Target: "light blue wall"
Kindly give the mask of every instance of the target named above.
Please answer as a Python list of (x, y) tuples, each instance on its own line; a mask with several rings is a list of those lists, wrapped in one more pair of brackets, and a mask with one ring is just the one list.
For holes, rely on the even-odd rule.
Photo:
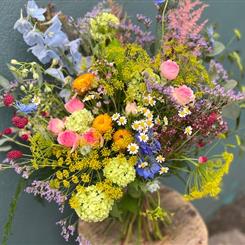
[[(39, 204), (31, 195), (23, 194), (19, 202), (13, 228), (13, 234), (9, 242), (10, 245), (59, 245), (66, 244), (59, 235), (59, 229), (53, 224), (58, 220), (60, 216), (55, 205), (51, 204)], [(23, 7), (26, 2), (25, 0), (0, 0), (0, 72), (9, 78), (12, 78), (6, 67), (6, 63), (13, 58), (20, 60), (30, 60), (34, 58), (26, 52), (27, 47), (22, 40), (21, 36), (16, 32), (12, 28), (19, 15), (19, 10)], [(231, 32), (233, 28), (240, 28), (245, 36), (245, 0), (209, 0), (210, 8), (206, 12), (206, 16), (213, 22), (219, 23), (222, 40), (226, 43), (232, 34)], [(216, 209), (226, 202), (229, 202), (239, 190), (243, 190), (245, 182), (244, 176), (245, 168), (244, 159), (237, 159), (233, 164), (230, 175), (225, 178), (224, 190), (221, 196), (220, 200), (211, 200), (199, 201), (196, 204), (202, 214), (206, 217), (210, 216)], [(6, 218), (9, 203), (14, 192), (18, 178), (14, 172), (7, 172), (5, 173), (0, 173), (0, 233), (2, 230), (2, 226)], [(52, 2), (66, 14), (71, 15), (75, 17), (80, 16), (90, 9), (92, 5), (99, 1), (85, 0), (56, 0)], [(155, 15), (155, 9), (151, 0), (131, 0), (126, 1), (122, 1), (130, 16), (134, 16), (137, 13), (142, 13), (151, 17)], [(5, 113), (4, 109), (0, 110), (0, 130), (6, 126), (10, 120), (10, 115)], [(244, 57), (245, 38), (239, 45), (238, 49), (242, 50)], [(166, 182), (178, 188), (178, 183), (172, 179)], [(44, 5), (49, 2), (46, 0), (39, 0), (38, 3)], [(245, 117), (241, 122), (245, 123)]]

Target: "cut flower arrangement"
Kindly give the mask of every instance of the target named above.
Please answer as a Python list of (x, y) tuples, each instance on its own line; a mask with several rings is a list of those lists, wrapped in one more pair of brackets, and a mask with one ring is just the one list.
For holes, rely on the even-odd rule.
[[(77, 217), (74, 222), (74, 215), (63, 219), (57, 223), (62, 229), (61, 235), (68, 241), (75, 233), (78, 219), (84, 222), (101, 222), (108, 219), (110, 225), (117, 222), (123, 225), (118, 235), (122, 245), (132, 240), (136, 242), (160, 240), (164, 237), (164, 225), (171, 225), (171, 215), (160, 201), (160, 182), (171, 176), (179, 178), (184, 184), (185, 189), (184, 198), (189, 201), (206, 197), (216, 197), (221, 191), (221, 184), (223, 176), (228, 173), (233, 157), (231, 150), (234, 145), (226, 144), (226, 138), (235, 134), (237, 146), (243, 149), (242, 140), (238, 135), (240, 108), (245, 104), (241, 86), (234, 80), (229, 79), (230, 75), (219, 61), (227, 57), (243, 72), (243, 68), (238, 51), (230, 51), (218, 40), (219, 36), (212, 25), (200, 20), (202, 14), (207, 5), (198, 0), (154, 0), (157, 10), (156, 23), (159, 27), (155, 38), (150, 31), (152, 20), (140, 14), (136, 16), (139, 25), (134, 24), (127, 16), (121, 6), (111, 0), (101, 2), (83, 17), (76, 19), (59, 12), (50, 4), (45, 8), (39, 7), (34, 0), (29, 0), (14, 27), (22, 36), (30, 51), (38, 61), (27, 62), (12, 60), (8, 66), (15, 78), (10, 82), (1, 75), (1, 105), (14, 111), (10, 126), (2, 130), (0, 142), (2, 151), (7, 151), (6, 158), (0, 166), (1, 170), (13, 169), (25, 179), (18, 188), (17, 193), (23, 188), (26, 192), (57, 203), (62, 213), (67, 205), (73, 210)], [(229, 130), (225, 117), (236, 119), (237, 127), (234, 131)], [(6, 244), (12, 215), (4, 230), (5, 234), (2, 244)], [(224, 152), (211, 154), (216, 145), (223, 146)], [(242, 36), (236, 28), (231, 41), (239, 40)], [(83, 245), (83, 239), (78, 236), (75, 241)]]

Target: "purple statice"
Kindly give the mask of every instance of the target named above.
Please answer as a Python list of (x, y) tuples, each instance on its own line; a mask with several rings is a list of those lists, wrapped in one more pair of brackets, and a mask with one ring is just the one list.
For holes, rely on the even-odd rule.
[(77, 225), (72, 225), (68, 224), (67, 219), (63, 219), (61, 220), (57, 222), (56, 221), (56, 225), (59, 225), (61, 228), (61, 235), (65, 240), (66, 241), (68, 242), (70, 237), (74, 235), (75, 234), (76, 226)]
[(152, 20), (148, 17), (145, 16), (141, 14), (137, 14), (136, 17), (139, 22), (144, 24), (144, 25), (147, 29), (150, 28), (151, 24), (152, 24)]
[(244, 100), (245, 98), (245, 94), (234, 90), (235, 89), (227, 90), (222, 86), (219, 84), (215, 84), (215, 86), (214, 88), (204, 87), (203, 90), (204, 93), (217, 97), (222, 97), (222, 98), (227, 100), (227, 102), (230, 102)]
[(212, 76), (212, 81), (215, 83), (221, 80), (223, 81), (227, 81), (229, 79), (227, 71), (225, 70), (222, 64), (212, 59), (209, 64), (209, 72)]
[(30, 194), (31, 193), (35, 196), (40, 196), (40, 197), (45, 199), (49, 202), (53, 201), (59, 205), (59, 209), (61, 213), (62, 212), (64, 211), (64, 204), (67, 198), (59, 191), (51, 188), (48, 181), (38, 181), (34, 180), (31, 185), (25, 189), (25, 193), (26, 192)]
[(91, 242), (82, 237), (81, 236), (81, 235), (77, 237), (75, 241), (78, 242), (79, 245), (91, 245)]

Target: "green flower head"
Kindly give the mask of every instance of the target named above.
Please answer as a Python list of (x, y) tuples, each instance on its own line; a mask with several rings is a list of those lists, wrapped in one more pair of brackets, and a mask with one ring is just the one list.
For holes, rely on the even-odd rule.
[(89, 129), (94, 118), (93, 117), (90, 111), (89, 111), (85, 109), (82, 110), (73, 112), (69, 117), (68, 116), (65, 123), (66, 129), (74, 131), (78, 133), (82, 133)]
[(104, 175), (106, 178), (119, 186), (124, 187), (126, 187), (129, 183), (133, 182), (136, 176), (135, 170), (133, 166), (129, 163), (125, 157), (115, 157), (117, 158), (112, 158), (105, 167), (104, 170)]

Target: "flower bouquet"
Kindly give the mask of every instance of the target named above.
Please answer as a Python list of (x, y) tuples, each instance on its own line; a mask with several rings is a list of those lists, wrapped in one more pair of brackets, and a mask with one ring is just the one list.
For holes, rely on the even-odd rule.
[[(38, 62), (23, 62), (13, 59), (8, 66), (15, 79), (10, 82), (1, 76), (0, 83), (3, 88), (1, 97), (2, 105), (15, 111), (9, 128), (5, 128), (1, 134), (1, 150), (8, 151), (5, 159), (1, 165), (1, 170), (13, 169), (25, 179), (22, 187), (26, 192), (57, 203), (61, 212), (69, 205), (78, 218), (67, 217), (56, 223), (62, 227), (62, 235), (67, 241), (75, 232), (78, 219), (88, 223), (99, 223), (106, 220), (109, 225), (101, 228), (105, 230), (117, 223), (121, 225), (118, 231), (118, 238), (124, 245), (132, 241), (138, 242), (161, 240), (164, 236), (164, 226), (171, 224), (172, 213), (165, 209), (160, 196), (160, 182), (171, 176), (175, 176), (184, 182), (185, 190), (184, 199), (191, 200), (207, 197), (215, 197), (220, 193), (223, 176), (228, 173), (233, 156), (230, 150), (233, 145), (226, 143), (225, 139), (232, 134), (224, 117), (234, 117), (239, 124), (240, 105), (244, 102), (244, 95), (235, 88), (238, 83), (234, 80), (230, 80), (228, 73), (219, 61), (228, 56), (243, 71), (238, 51), (228, 51), (218, 39), (214, 26), (198, 21), (207, 5), (198, 0), (162, 0), (154, 1), (157, 9), (156, 24), (158, 28), (155, 38), (150, 31), (152, 20), (140, 14), (136, 15), (139, 25), (134, 24), (127, 16), (121, 6), (111, 0), (101, 2), (83, 17), (76, 20), (59, 12), (50, 4), (45, 8), (40, 8), (33, 0), (29, 0), (14, 28), (23, 35), (23, 39)], [(224, 146), (224, 152), (211, 154), (217, 144)], [(240, 32), (236, 29), (232, 40), (241, 38)], [(242, 141), (236, 132), (235, 138), (238, 146), (242, 146)], [(82, 245), (82, 238), (77, 236), (77, 241)], [(4, 245), (7, 239), (5, 235)]]

